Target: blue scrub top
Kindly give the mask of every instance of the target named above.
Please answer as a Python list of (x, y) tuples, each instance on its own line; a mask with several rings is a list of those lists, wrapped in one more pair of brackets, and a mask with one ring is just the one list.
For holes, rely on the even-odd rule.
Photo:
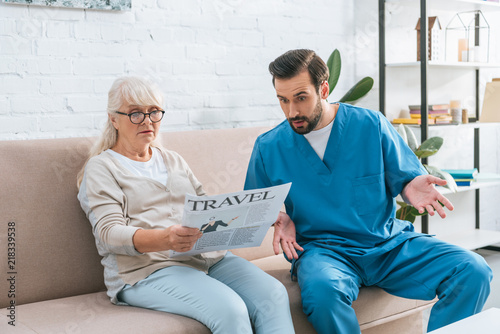
[(409, 222), (395, 219), (396, 203), (395, 198), (407, 183), (417, 176), (427, 173), (415, 155), (390, 123), (380, 112), (340, 103), (322, 162), (305, 137), (294, 132), (286, 120), (273, 129), (261, 135), (256, 140), (246, 176), (245, 189), (252, 189), (283, 184), (293, 182), (285, 203), (286, 211), (296, 225), (297, 241), (304, 248), (310, 243), (316, 244), (320, 242), (326, 245), (337, 245), (368, 248), (386, 244), (392, 239), (407, 239), (395, 237), (405, 232), (413, 232), (413, 225)]

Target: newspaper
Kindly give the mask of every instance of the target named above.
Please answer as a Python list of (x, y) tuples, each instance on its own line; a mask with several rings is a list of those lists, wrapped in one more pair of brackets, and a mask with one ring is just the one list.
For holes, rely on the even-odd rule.
[(276, 220), (291, 186), (291, 183), (281, 185), (267, 188), (257, 189), (211, 196), (202, 196), (186, 195), (182, 222), (183, 226), (198, 228), (203, 234), (190, 251), (180, 252), (170, 251), (170, 257), (193, 255), (206, 252), (239, 248), (260, 246), (269, 228)]

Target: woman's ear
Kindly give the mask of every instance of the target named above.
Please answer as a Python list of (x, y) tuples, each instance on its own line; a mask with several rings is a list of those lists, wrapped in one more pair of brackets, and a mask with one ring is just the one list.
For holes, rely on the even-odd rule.
[(117, 115), (115, 114), (108, 113), (108, 118), (109, 120), (112, 124), (117, 131), (119, 127), (116, 118)]

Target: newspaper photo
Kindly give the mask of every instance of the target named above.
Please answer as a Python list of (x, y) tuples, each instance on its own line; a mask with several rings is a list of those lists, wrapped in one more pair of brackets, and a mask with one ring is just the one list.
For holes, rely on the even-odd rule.
[(272, 187), (211, 196), (204, 196), (186, 195), (183, 216), (182, 225), (199, 229), (203, 234), (190, 251), (186, 252), (169, 251), (171, 257), (190, 255), (219, 250), (260, 246), (269, 228), (276, 220), (291, 186), (291, 183), (281, 185)]

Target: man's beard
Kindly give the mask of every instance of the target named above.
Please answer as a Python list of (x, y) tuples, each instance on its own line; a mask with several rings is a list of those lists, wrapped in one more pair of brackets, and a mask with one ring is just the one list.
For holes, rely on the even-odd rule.
[[(318, 97), (318, 101), (313, 112), (311, 120), (305, 116), (299, 116), (292, 118), (288, 118), (288, 121), (292, 129), (298, 134), (304, 135), (314, 130), (318, 124), (321, 119), (323, 113), (323, 109), (321, 103), (321, 101)], [(296, 128), (293, 124), (294, 121), (303, 121), (307, 122), (307, 126), (299, 128)]]

